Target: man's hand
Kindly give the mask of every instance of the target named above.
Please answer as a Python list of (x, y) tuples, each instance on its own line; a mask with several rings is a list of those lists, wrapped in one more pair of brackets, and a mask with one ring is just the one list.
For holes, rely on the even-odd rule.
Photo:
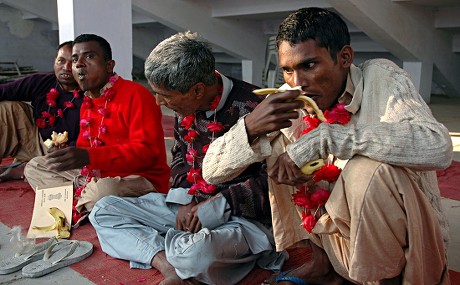
[(273, 94), (268, 96), (249, 114), (245, 118), (245, 123), (250, 143), (259, 136), (291, 126), (293, 124), (290, 120), (298, 118), (299, 114), (293, 110), (303, 108), (304, 102), (292, 100), (301, 94), (299, 90), (290, 90), (285, 92)]
[(190, 215), (191, 209), (198, 203), (193, 199), (192, 198), (192, 202), (186, 205), (183, 205), (179, 206), (178, 212), (176, 216), (176, 229), (184, 231), (189, 231), (188, 222), (188, 218)]
[(203, 203), (207, 202), (207, 200), (202, 202), (201, 202), (192, 207), (186, 221), (187, 227), (187, 231), (191, 233), (195, 233), (201, 230), (202, 225), (200, 219), (199, 221), (198, 213), (198, 209)]
[(60, 149), (63, 149), (68, 147), (68, 144), (66, 143), (61, 143), (63, 144), (59, 144), (57, 145), (53, 144), (47, 151), (47, 153), (51, 153), (56, 151)]
[(50, 170), (57, 171), (64, 171), (68, 170), (81, 168), (90, 163), (88, 150), (81, 148), (71, 147), (67, 147), (67, 148), (56, 150), (50, 153), (45, 156), (46, 160), (45, 166)]
[[(221, 194), (217, 194), (197, 204), (192, 207), (186, 221), (187, 226), (187, 231), (194, 233), (198, 232), (202, 227), (201, 221), (199, 219), (198, 214), (198, 210), (202, 205), (211, 201), (215, 199), (219, 199), (221, 196)], [(211, 214), (213, 213), (209, 213), (207, 214)]]
[(306, 175), (302, 173), (299, 167), (294, 163), (286, 152), (279, 156), (272, 168), (268, 171), (268, 175), (278, 184), (285, 184), (293, 186), (310, 182), (310, 184), (313, 183), (312, 175)]
[[(198, 209), (204, 204), (215, 199), (217, 199), (222, 195), (218, 194), (213, 196), (202, 202), (198, 203), (194, 200), (189, 204), (180, 206), (176, 218), (176, 229), (190, 232), (191, 233), (195, 233), (201, 230), (202, 226), (201, 222), (198, 216)], [(211, 214), (213, 213), (208, 213)]]

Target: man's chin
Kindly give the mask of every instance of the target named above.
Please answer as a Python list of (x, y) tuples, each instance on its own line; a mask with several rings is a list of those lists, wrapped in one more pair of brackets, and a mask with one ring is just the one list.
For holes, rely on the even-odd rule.
[(194, 114), (192, 113), (182, 113), (178, 111), (171, 108), (168, 108), (174, 111), (177, 115), (178, 116), (182, 118), (186, 117), (187, 116)]
[(86, 91), (90, 88), (84, 83), (86, 82), (78, 81), (77, 82), (79, 86), (82, 91)]
[(62, 84), (69, 85), (77, 85), (78, 83), (74, 80), (72, 79), (74, 78), (62, 79), (64, 78), (59, 78), (59, 80)]

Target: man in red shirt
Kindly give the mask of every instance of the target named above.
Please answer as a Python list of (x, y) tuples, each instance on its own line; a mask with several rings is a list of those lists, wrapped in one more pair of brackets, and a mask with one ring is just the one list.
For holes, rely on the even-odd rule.
[(148, 89), (141, 85), (121, 78), (113, 70), (116, 62), (112, 59), (110, 44), (100, 36), (89, 34), (84, 34), (77, 37), (74, 41), (72, 55), (72, 66), (73, 74), (85, 95), (80, 114), (80, 126), (81, 130), (76, 147), (68, 147), (31, 160), (24, 170), (29, 184), (34, 187), (71, 181), (77, 181), (75, 193), (76, 203), (73, 220), (78, 220), (79, 214), (91, 211), (94, 203), (102, 197), (109, 195), (126, 196), (138, 196), (151, 192), (167, 193), (168, 189), (170, 170), (167, 164), (163, 130), (161, 123), (161, 111)]

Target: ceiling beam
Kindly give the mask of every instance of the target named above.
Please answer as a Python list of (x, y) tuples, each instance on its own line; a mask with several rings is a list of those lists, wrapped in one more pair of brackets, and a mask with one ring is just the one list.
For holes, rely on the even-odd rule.
[(337, 11), (348, 19), (371, 38), (379, 43), (397, 57), (403, 61), (412, 62), (423, 62), (434, 64), (444, 78), (448, 89), (448, 94), (460, 96), (460, 82), (456, 75), (460, 73), (460, 57), (452, 52), (452, 47), (451, 36), (446, 32), (435, 29), (433, 25), (434, 21), (434, 9), (418, 6), (398, 4), (392, 1), (343, 0), (327, 0)]
[(435, 17), (434, 26), (437, 28), (460, 28), (460, 3), (458, 7), (441, 8), (439, 9), (435, 12)]
[(219, 17), (242, 17), (246, 16), (257, 17), (257, 15), (272, 14), (280, 13), (285, 15), (295, 10), (306, 7), (314, 7), (331, 8), (330, 4), (323, 0), (290, 0), (286, 1), (272, 0), (253, 0), (249, 1), (245, 0), (235, 0), (231, 1), (225, 0), (216, 0), (212, 1), (212, 17), (218, 18)]
[(56, 0), (42, 0), (38, 1), (34, 0), (2, 0), (3, 3), (7, 5), (22, 11), (26, 11), (28, 14), (32, 14), (38, 16), (38, 17), (51, 23), (58, 23), (57, 14), (57, 4)]
[(253, 64), (253, 83), (257, 84), (261, 83), (260, 75), (264, 66), (265, 56), (266, 37), (263, 33), (261, 25), (252, 21), (225, 19), (218, 19), (211, 17), (212, 13), (212, 8), (199, 1), (161, 0), (132, 0), (132, 4), (138, 9), (140, 9), (149, 16), (157, 20), (161, 23), (177, 31), (181, 31), (190, 30), (198, 33), (209, 42), (217, 46), (230, 55), (240, 60), (252, 60)]

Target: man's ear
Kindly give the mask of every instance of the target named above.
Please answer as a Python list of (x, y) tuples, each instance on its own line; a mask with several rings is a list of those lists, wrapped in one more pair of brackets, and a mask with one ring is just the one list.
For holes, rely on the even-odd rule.
[(353, 62), (354, 56), (354, 52), (351, 46), (349, 45), (345, 45), (339, 52), (337, 57), (338, 63), (340, 63), (341, 64), (343, 68), (348, 68)]
[(205, 96), (206, 88), (205, 84), (203, 82), (199, 82), (192, 86), (191, 91), (192, 91), (191, 94), (193, 94), (194, 97), (199, 100)]
[(115, 61), (113, 60), (109, 60), (108, 62), (107, 60), (106, 67), (107, 71), (109, 74), (113, 74), (115, 63)]

